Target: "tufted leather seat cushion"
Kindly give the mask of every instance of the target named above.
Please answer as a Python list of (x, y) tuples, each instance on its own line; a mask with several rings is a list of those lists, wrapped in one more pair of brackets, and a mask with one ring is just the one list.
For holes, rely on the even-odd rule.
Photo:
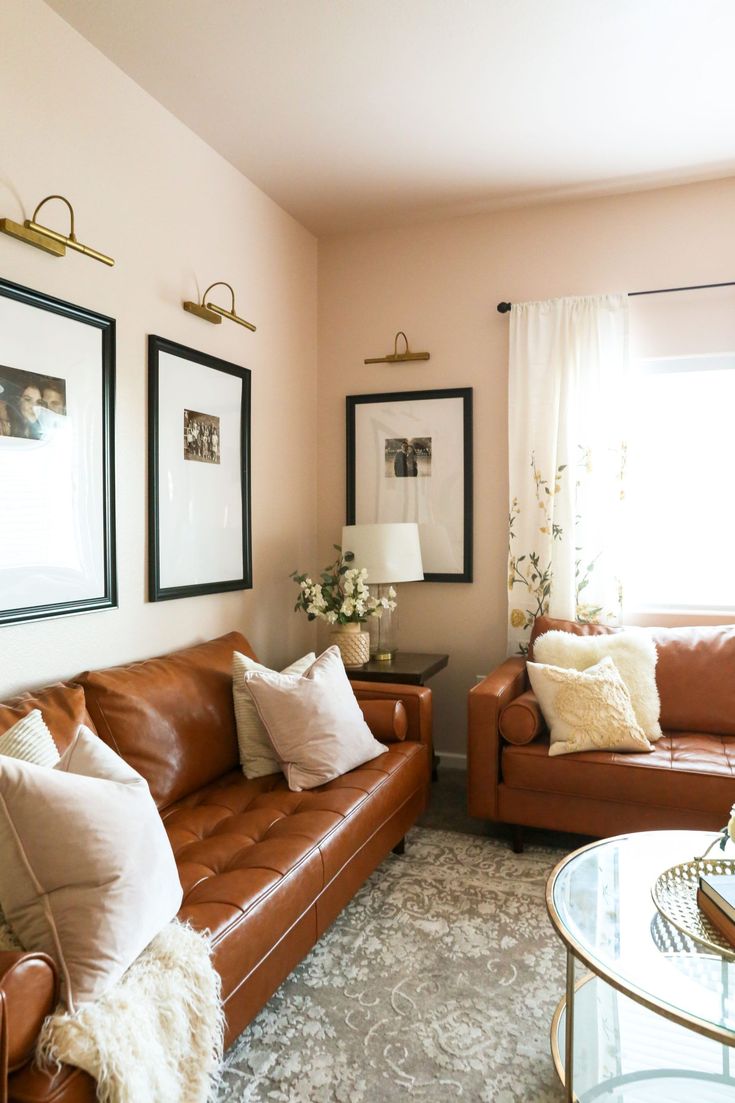
[(673, 808), (682, 808), (714, 813), (723, 819), (732, 803), (735, 790), (735, 738), (688, 732), (665, 732), (651, 753), (639, 754), (593, 751), (550, 759), (548, 736), (523, 746), (504, 746), (502, 754), (503, 781), (510, 788), (618, 802), (623, 795), (626, 802)]
[(398, 743), (368, 764), (315, 789), (291, 793), (282, 774), (247, 780), (237, 770), (169, 808), (162, 817), (175, 855), (185, 894), (179, 918), (212, 932), (215, 949), (215, 964), (222, 978), (225, 998), (257, 965), (279, 939), (315, 903), (320, 893), (378, 828), (426, 782), (426, 750), (416, 742)]

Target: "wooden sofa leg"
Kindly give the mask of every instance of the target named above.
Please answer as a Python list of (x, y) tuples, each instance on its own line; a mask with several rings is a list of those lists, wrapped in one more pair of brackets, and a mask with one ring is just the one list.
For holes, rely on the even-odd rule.
[(512, 849), (514, 853), (519, 854), (524, 852), (524, 836), (523, 827), (519, 825), (511, 825), (512, 841)]
[(393, 849), (393, 853), (397, 855), (403, 855), (405, 852), (405, 837), (400, 839), (400, 840)]

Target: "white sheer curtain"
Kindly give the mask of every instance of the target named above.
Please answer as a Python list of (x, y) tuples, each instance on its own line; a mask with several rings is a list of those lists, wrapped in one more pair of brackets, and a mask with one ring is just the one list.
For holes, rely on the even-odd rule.
[(610, 294), (513, 305), (511, 312), (509, 383), (509, 487), (510, 495), (508, 587), (509, 591), (508, 638), (510, 653), (525, 653), (534, 617), (543, 613), (570, 620), (616, 622), (623, 604), (620, 560), (626, 450), (625, 427), (628, 375), (628, 296)]

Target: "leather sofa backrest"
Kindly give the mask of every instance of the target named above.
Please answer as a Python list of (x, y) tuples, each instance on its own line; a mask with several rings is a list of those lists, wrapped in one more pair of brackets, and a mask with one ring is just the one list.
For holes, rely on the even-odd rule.
[(147, 780), (160, 810), (211, 782), (239, 765), (239, 760), (232, 692), (232, 657), (234, 649), (255, 658), (246, 638), (236, 631), (216, 639), (159, 657), (118, 667), (84, 673), (78, 680), (86, 695), (87, 705), (99, 735)]
[[(643, 629), (652, 635), (658, 651), (656, 676), (661, 702), (660, 724), (664, 730), (698, 732), (735, 736), (735, 625)], [(621, 629), (602, 625), (583, 624), (547, 617), (538, 617), (532, 630), (529, 657), (533, 657), (533, 641), (545, 632), (552, 630), (568, 631), (578, 635), (610, 634)]]
[(735, 736), (735, 625), (650, 629), (658, 650), (657, 679), (662, 706), (660, 721), (665, 730), (704, 732)]
[(36, 691), (27, 692), (0, 704), (0, 735), (12, 727), (15, 723), (34, 709), (40, 710), (60, 753), (63, 754), (73, 740), (80, 724), (84, 724), (94, 731), (95, 726), (86, 708), (84, 691), (77, 685), (58, 683)]
[(555, 618), (547, 616), (540, 616), (535, 619), (531, 634), (529, 647), (528, 658), (533, 662), (533, 645), (538, 637), (549, 631), (555, 630), (569, 632), (575, 635), (585, 636), (589, 635), (612, 634), (618, 632), (621, 628), (596, 624), (581, 623), (574, 621)]

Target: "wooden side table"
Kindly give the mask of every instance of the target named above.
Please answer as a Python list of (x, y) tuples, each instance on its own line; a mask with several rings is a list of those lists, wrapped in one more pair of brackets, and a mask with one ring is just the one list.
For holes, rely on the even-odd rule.
[[(435, 654), (413, 653), (399, 650), (391, 662), (372, 660), (360, 667), (346, 670), (349, 680), (369, 682), (403, 684), (424, 686), (426, 681), (448, 665), (449, 654)], [(439, 758), (434, 752), (432, 762), (432, 780), (437, 781), (437, 770), (440, 763)]]

